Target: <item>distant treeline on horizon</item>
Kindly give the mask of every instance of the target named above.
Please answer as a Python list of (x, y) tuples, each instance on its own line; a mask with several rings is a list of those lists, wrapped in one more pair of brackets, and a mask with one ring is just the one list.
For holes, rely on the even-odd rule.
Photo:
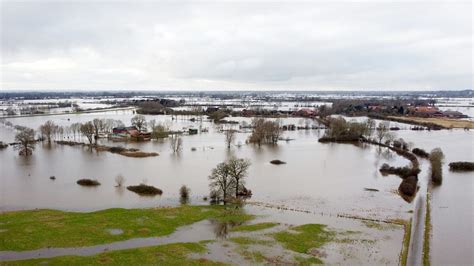
[(133, 91), (128, 90), (106, 91), (60, 91), (32, 90), (6, 91), (0, 92), (0, 99), (11, 99), (15, 98), (28, 99), (61, 98), (90, 97), (119, 97), (126, 98), (144, 96), (150, 96), (171, 97), (176, 96), (180, 97), (189, 96), (195, 96), (222, 98), (233, 98), (239, 96), (270, 97), (277, 95), (286, 94), (301, 97), (325, 97), (334, 95), (339, 96), (354, 96), (407, 97), (473, 97), (474, 95), (472, 88), (467, 90), (443, 90), (435, 91), (431, 90), (423, 91), (336, 91), (244, 91), (184, 91), (173, 90), (161, 91), (149, 91), (145, 90)]

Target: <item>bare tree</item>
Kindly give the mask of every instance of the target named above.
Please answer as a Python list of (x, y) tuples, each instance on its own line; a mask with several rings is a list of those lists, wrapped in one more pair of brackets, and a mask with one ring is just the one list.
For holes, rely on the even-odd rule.
[(82, 135), (86, 136), (88, 140), (91, 145), (93, 144), (93, 140), (95, 132), (95, 129), (93, 123), (89, 121), (81, 125), (80, 130), (80, 131), (82, 134)]
[(251, 164), (249, 160), (233, 158), (230, 158), (226, 163), (230, 175), (232, 179), (233, 183), (235, 187), (235, 197), (238, 198), (241, 188), (243, 188), (244, 183), (244, 179), (248, 174), (248, 168), (249, 168)]
[(81, 131), (81, 123), (72, 123), (70, 127), (73, 134), (74, 139), (76, 139), (76, 134), (80, 133)]
[(183, 185), (182, 185), (179, 191), (180, 195), (180, 202), (181, 204), (185, 204), (189, 202), (190, 193), (190, 189), (187, 186)]
[(229, 129), (225, 131), (225, 141), (227, 145), (227, 148), (230, 149), (230, 148), (233, 143), (235, 139), (236, 130), (230, 129)]
[(97, 146), (97, 142), (99, 137), (99, 133), (103, 130), (104, 126), (104, 121), (101, 119), (95, 118), (97, 119), (93, 119), (92, 124), (94, 128), (94, 135), (95, 143)]
[(278, 121), (269, 121), (262, 118), (255, 118), (252, 122), (253, 131), (248, 140), (251, 143), (256, 144), (260, 146), (263, 143), (270, 143), (275, 144), (277, 143), (281, 133), (280, 125)]
[(172, 134), (170, 138), (170, 146), (174, 154), (175, 153), (179, 153), (182, 149), (182, 141), (181, 137), (176, 134)]
[(234, 191), (235, 186), (234, 185), (234, 181), (231, 175), (230, 170), (226, 162), (224, 162), (217, 165), (212, 171), (209, 177), (210, 183), (211, 195), (216, 198), (217, 201), (223, 201), (224, 205), (225, 205)]
[(47, 138), (48, 143), (51, 143), (51, 139), (53, 135), (54, 135), (59, 132), (58, 131), (59, 128), (53, 121), (49, 120), (44, 123), (44, 124), (40, 126), (40, 134)]
[(380, 123), (378, 127), (377, 126), (376, 137), (377, 138), (379, 143), (383, 143), (381, 142), (388, 136), (389, 132), (389, 124), (387, 123)]
[(35, 141), (35, 132), (33, 129), (24, 127), (15, 135), (15, 141), (19, 143), (16, 147), (19, 151), (19, 154), (22, 155), (27, 156), (32, 155), (32, 151), (34, 150), (35, 146), (34, 147)]
[(152, 131), (151, 134), (152, 138), (156, 139), (169, 137), (168, 136), (169, 132), (168, 134), (169, 129), (167, 126), (162, 123), (156, 123), (155, 120), (151, 120), (150, 122), (151, 130)]
[(123, 187), (121, 186), (125, 183), (125, 179), (123, 175), (120, 174), (116, 176), (115, 179), (116, 185), (117, 183), (116, 187)]
[(142, 131), (142, 129), (146, 129), (146, 120), (145, 116), (141, 115), (135, 115), (131, 120), (131, 124), (136, 127), (140, 131)]

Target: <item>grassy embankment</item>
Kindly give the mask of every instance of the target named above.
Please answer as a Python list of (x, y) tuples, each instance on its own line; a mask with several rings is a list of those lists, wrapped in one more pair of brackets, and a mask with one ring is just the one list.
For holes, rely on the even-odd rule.
[(405, 266), (407, 265), (408, 254), (411, 238), (411, 227), (412, 221), (411, 219), (408, 221), (404, 222), (405, 231), (403, 240), (401, 253), (400, 256), (400, 265)]
[(423, 253), (423, 265), (425, 266), (429, 266), (430, 264), (430, 242), (432, 225), (431, 222), (431, 212), (430, 199), (430, 195), (428, 192), (426, 202), (426, 212), (425, 223), (424, 232)]
[(412, 117), (392, 116), (388, 116), (388, 118), (394, 119), (402, 121), (411, 122), (420, 124), (424, 123), (433, 124), (440, 126), (444, 128), (465, 128), (474, 129), (474, 122), (472, 121), (456, 119), (442, 118), (434, 118)]
[[(239, 211), (226, 209), (222, 206), (183, 206), (176, 208), (128, 209), (111, 209), (88, 213), (66, 212), (51, 210), (40, 210), (9, 212), (0, 214), (0, 225), (1, 233), (0, 250), (9, 250), (14, 251), (31, 250), (48, 247), (75, 247), (96, 245), (140, 237), (152, 237), (168, 235), (174, 232), (178, 227), (191, 224), (206, 219), (215, 219), (225, 221), (247, 221), (254, 217)], [(109, 229), (121, 229), (124, 233), (115, 235), (109, 233)]]

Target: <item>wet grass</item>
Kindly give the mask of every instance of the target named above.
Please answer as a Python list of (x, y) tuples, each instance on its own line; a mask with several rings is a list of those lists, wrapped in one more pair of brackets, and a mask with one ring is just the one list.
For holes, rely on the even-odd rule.
[(245, 259), (254, 263), (262, 263), (266, 261), (267, 259), (262, 253), (258, 251), (253, 251), (243, 250), (239, 252)]
[[(96, 245), (140, 237), (154, 237), (168, 235), (172, 233), (179, 227), (187, 225), (206, 219), (215, 219), (225, 221), (248, 221), (254, 217), (241, 211), (228, 210), (224, 206), (184, 206), (173, 208), (129, 209), (109, 209), (101, 211), (85, 213), (67, 212), (52, 210), (38, 210), (7, 212), (0, 214), (0, 229), (7, 230), (1, 233), (0, 250), (20, 251), (51, 247), (76, 247)], [(123, 229), (123, 234), (117, 235), (111, 235), (107, 230), (111, 228)]]
[(248, 225), (243, 225), (232, 228), (232, 231), (255, 231), (267, 229), (279, 225), (279, 223), (266, 222), (264, 223), (260, 223)]
[(405, 266), (407, 265), (407, 262), (409, 247), (411, 239), (411, 228), (412, 220), (410, 219), (411, 220), (407, 221), (404, 222), (405, 230), (400, 257), (400, 265)]
[(325, 230), (327, 226), (319, 224), (306, 224), (299, 226), (290, 228), (292, 231), (284, 231), (273, 234), (274, 238), (279, 242), (281, 242), (285, 248), (301, 253), (308, 253), (310, 249), (314, 248), (318, 248), (330, 241), (334, 238), (335, 233), (330, 231)]
[(431, 216), (430, 197), (428, 193), (426, 203), (426, 212), (425, 223), (424, 232), (423, 253), (423, 265), (425, 266), (429, 266), (430, 264), (430, 247), (431, 227)]
[(223, 264), (203, 259), (193, 259), (187, 258), (188, 255), (194, 253), (202, 253), (206, 251), (206, 247), (198, 243), (179, 243), (177, 244), (173, 244), (158, 246), (117, 251), (107, 252), (92, 256), (66, 256), (49, 259), (37, 259), (2, 263), (2, 265), (38, 265), (42, 264), (53, 265), (223, 265)]

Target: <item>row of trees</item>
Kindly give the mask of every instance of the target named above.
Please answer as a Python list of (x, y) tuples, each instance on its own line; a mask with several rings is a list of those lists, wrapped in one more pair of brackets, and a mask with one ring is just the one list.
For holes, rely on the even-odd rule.
[(395, 135), (390, 132), (389, 122), (383, 122), (376, 126), (374, 119), (368, 119), (363, 122), (350, 122), (341, 117), (337, 117), (333, 118), (332, 117), (327, 119), (328, 123), (328, 128), (325, 133), (324, 137), (336, 140), (347, 141), (355, 141), (361, 139), (359, 138), (373, 139), (380, 143), (391, 143), (395, 139)]
[(264, 143), (275, 144), (277, 143), (281, 135), (281, 129), (279, 121), (275, 121), (267, 120), (263, 118), (254, 118), (252, 121), (252, 126), (253, 130), (248, 140), (249, 143), (256, 144), (259, 146)]

